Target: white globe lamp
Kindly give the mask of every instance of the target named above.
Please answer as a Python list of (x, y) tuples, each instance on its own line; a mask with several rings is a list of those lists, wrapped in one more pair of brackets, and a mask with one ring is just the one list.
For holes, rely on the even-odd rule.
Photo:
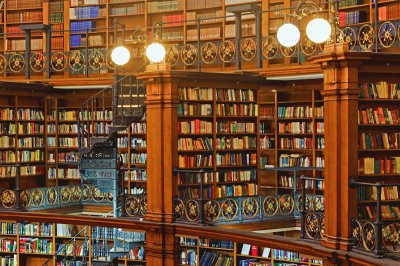
[(126, 47), (122, 46), (116, 46), (118, 47), (114, 48), (111, 54), (111, 59), (115, 64), (120, 65), (124, 65), (129, 61), (130, 57), (130, 53), (128, 49)]
[(277, 38), (280, 44), (286, 47), (291, 47), (295, 45), (299, 42), (300, 36), (300, 32), (298, 28), (294, 25), (290, 23), (286, 23), (279, 28), (277, 34)]
[(148, 59), (149, 59), (151, 63), (158, 63), (164, 60), (166, 53), (166, 51), (163, 45), (159, 43), (155, 42), (151, 44), (146, 48), (146, 55)]
[(309, 22), (306, 28), (306, 33), (308, 37), (312, 42), (317, 43), (322, 43), (328, 40), (331, 35), (331, 26), (328, 21), (322, 18), (315, 18)]

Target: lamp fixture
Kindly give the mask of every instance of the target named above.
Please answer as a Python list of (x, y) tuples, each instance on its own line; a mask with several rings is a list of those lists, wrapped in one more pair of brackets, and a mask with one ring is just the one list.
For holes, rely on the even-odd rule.
[(128, 49), (124, 46), (116, 46), (112, 51), (111, 55), (111, 59), (116, 65), (120, 65), (120, 66), (124, 65), (129, 61), (130, 57), (130, 53)]
[(156, 42), (151, 43), (146, 49), (146, 55), (148, 59), (149, 59), (151, 63), (159, 63), (164, 60), (166, 53), (165, 47), (160, 43)]
[[(326, 20), (320, 17), (315, 17), (307, 24), (306, 31), (307, 36), (312, 42), (317, 43), (322, 43), (328, 41), (331, 36), (332, 30), (332, 25)], [(277, 36), (278, 42), (283, 46), (287, 47), (291, 47), (295, 45), (299, 42), (300, 38), (300, 32), (298, 28), (292, 23), (289, 22), (284, 24), (278, 29)], [(293, 13), (286, 16), (286, 20), (289, 17), (297, 18), (299, 20), (307, 16), (311, 15), (316, 16), (322, 12), (322, 8), (319, 7), (318, 4), (313, 1), (307, 0), (301, 0)]]

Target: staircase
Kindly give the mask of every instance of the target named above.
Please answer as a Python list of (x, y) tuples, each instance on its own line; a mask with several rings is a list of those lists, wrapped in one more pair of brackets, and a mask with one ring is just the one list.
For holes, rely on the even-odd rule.
[[(139, 121), (143, 118), (145, 111), (145, 100), (146, 92), (144, 84), (130, 75), (118, 78), (112, 86), (100, 91), (85, 101), (82, 106), (78, 121), (79, 131), (78, 139), (80, 155), (79, 168), (83, 191), (87, 191), (87, 195), (91, 194), (86, 200), (87, 203), (99, 204), (106, 204), (113, 203), (114, 217), (118, 217), (118, 199), (124, 190), (124, 182), (122, 173), (119, 169), (123, 163), (121, 159), (118, 155), (117, 140), (119, 131), (127, 129), (132, 122)], [(103, 122), (91, 124), (92, 119), (89, 115), (93, 109), (94, 121), (99, 120)], [(113, 120), (110, 126), (104, 122), (108, 120)], [(105, 108), (111, 104), (112, 110)]]

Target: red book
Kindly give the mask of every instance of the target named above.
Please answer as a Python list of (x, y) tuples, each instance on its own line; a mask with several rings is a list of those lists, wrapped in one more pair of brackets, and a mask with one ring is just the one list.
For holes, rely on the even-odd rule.
[(258, 246), (252, 245), (251, 250), (251, 255), (254, 256), (259, 256), (258, 250)]

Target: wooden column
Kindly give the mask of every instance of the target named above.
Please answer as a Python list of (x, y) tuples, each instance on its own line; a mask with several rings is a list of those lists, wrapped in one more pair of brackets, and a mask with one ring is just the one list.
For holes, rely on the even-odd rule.
[(146, 72), (137, 77), (144, 80), (146, 84), (146, 90), (147, 96), (146, 100), (147, 146), (147, 174), (148, 178), (147, 183), (147, 212), (144, 219), (148, 221), (152, 221), (160, 224), (159, 228), (155, 230), (150, 230), (146, 232), (146, 260), (148, 265), (177, 265), (178, 253), (177, 242), (174, 232), (173, 227), (165, 225), (174, 222), (174, 208), (173, 204), (174, 190), (173, 168), (177, 165), (177, 111), (178, 95), (177, 86), (173, 84), (170, 76), (168, 72)]
[(351, 226), (352, 219), (357, 217), (357, 190), (349, 188), (349, 179), (357, 175), (358, 153), (358, 99), (359, 91), (358, 86), (359, 68), (363, 60), (370, 58), (371, 53), (349, 53), (347, 44), (335, 44), (325, 46), (324, 53), (313, 58), (314, 62), (320, 63), (322, 69), (324, 74), (324, 85), (322, 93), (324, 100), (325, 154), (324, 152), (325, 162), (325, 190), (324, 194), (325, 210), (325, 226), (324, 239), (321, 241), (324, 246), (335, 249), (348, 250), (352, 247), (351, 239), (352, 235)]

